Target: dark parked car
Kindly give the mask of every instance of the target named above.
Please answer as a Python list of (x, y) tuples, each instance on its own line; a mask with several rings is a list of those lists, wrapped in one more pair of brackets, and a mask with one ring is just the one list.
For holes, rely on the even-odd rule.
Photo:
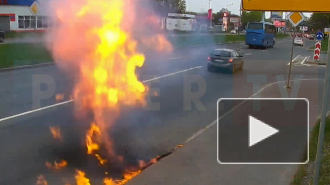
[(214, 49), (210, 54), (208, 58), (208, 62), (207, 67), (208, 71), (211, 71), (212, 69), (219, 68), (225, 68), (230, 69), (233, 73), (238, 70), (242, 70), (244, 65), (244, 63), (243, 56), (239, 54), (236, 50), (230, 49)]
[(0, 42), (3, 42), (5, 38), (4, 35), (5, 33), (4, 32), (0, 30)]

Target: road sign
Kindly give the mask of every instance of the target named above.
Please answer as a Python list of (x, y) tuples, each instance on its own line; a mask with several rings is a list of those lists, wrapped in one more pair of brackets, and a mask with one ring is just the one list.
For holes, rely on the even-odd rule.
[(34, 2), (33, 3), (30, 7), (30, 11), (34, 14), (32, 15), (36, 15), (39, 11), (39, 6), (37, 2), (36, 1)]
[(324, 28), (324, 33), (326, 34), (330, 34), (330, 28)]
[(282, 12), (280, 11), (288, 12), (292, 11), (301, 12), (330, 12), (330, 1), (328, 0), (316, 0), (312, 2), (313, 1), (307, 0), (272, 0), (242, 0), (242, 6), (243, 10), (250, 11), (277, 11)]
[(314, 60), (319, 60), (321, 51), (321, 42), (320, 41), (316, 41), (314, 55)]
[(324, 35), (323, 34), (323, 33), (319, 31), (319, 32), (316, 33), (316, 37), (318, 40), (322, 40)]
[(287, 15), (288, 20), (292, 23), (294, 27), (298, 26), (304, 19), (305, 18), (303, 14), (300, 12), (291, 12), (291, 13)]
[(302, 31), (308, 31), (308, 27), (306, 26), (301, 26), (300, 29)]

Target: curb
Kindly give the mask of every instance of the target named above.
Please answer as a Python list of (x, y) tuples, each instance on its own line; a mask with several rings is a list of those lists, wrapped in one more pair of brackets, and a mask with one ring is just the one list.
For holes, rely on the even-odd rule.
[(41, 67), (50, 65), (54, 65), (56, 63), (52, 62), (45, 62), (47, 63), (33, 64), (29, 65), (25, 65), (14, 67), (5, 68), (1, 68), (0, 71), (1, 72), (16, 70), (30, 68), (37, 67)]
[(307, 61), (304, 63), (308, 64), (321, 65), (326, 65), (326, 62), (320, 61), (317, 62), (313, 61)]
[[(321, 54), (327, 54), (327, 52), (325, 51), (321, 51)], [(307, 51), (314, 51), (314, 49), (307, 49)]]

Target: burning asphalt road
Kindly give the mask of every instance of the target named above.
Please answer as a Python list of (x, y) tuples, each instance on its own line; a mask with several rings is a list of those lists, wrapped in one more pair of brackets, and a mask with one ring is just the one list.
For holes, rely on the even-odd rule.
[[(76, 110), (75, 114), (82, 120), (89, 120), (91, 126), (85, 134), (85, 144), (87, 154), (95, 158), (101, 166), (105, 166), (104, 173), (109, 174), (110, 168), (118, 168), (115, 166), (125, 166), (114, 172), (120, 174), (119, 178), (111, 178), (105, 177), (103, 183), (108, 185), (113, 184), (123, 185), (142, 171), (139, 170), (149, 164), (142, 160), (131, 161), (125, 152), (116, 149), (116, 143), (111, 132), (117, 120), (121, 114), (121, 110), (126, 107), (146, 106), (145, 96), (148, 92), (148, 87), (138, 80), (135, 69), (143, 66), (145, 59), (144, 54), (137, 50), (142, 46), (152, 48), (159, 52), (171, 52), (171, 46), (162, 34), (147, 34), (133, 23), (137, 21), (137, 11), (139, 1), (127, 0), (76, 0), (74, 1), (58, 1), (50, 2), (48, 7), (54, 26), (48, 33), (49, 49), (52, 53), (56, 63), (62, 70), (67, 71), (71, 69), (76, 69), (78, 74), (72, 94), (75, 101)], [(55, 162), (53, 167), (48, 161), (45, 165), (49, 168), (59, 170), (73, 161), (60, 158), (61, 163)], [(84, 172), (76, 169), (76, 184), (90, 184)], [(54, 138), (62, 142), (62, 136), (59, 128), (50, 127), (50, 131)], [(145, 26), (154, 24), (157, 19), (147, 19)], [(81, 158), (81, 153), (78, 154), (77, 158)], [(150, 18), (155, 16), (150, 12)], [(76, 146), (83, 147), (78, 142)]]
[[(0, 144), (5, 150), (0, 154), (1, 167), (0, 172), (4, 178), (0, 178), (0, 184), (40, 185), (55, 184), (67, 185), (71, 184), (86, 185), (92, 184), (121, 185), (140, 173), (145, 168), (171, 152), (173, 148), (181, 144), (194, 133), (214, 120), (216, 116), (215, 103), (219, 97), (233, 97), (233, 80), (239, 85), (239, 96), (249, 96), (253, 89), (246, 81), (244, 72), (236, 75), (209, 73), (203, 68), (209, 48), (197, 49), (187, 53), (179, 52), (168, 54), (171, 48), (165, 38), (158, 34), (154, 35), (143, 34), (143, 28), (133, 27), (135, 7), (137, 1), (123, 0), (79, 0), (74, 1), (55, 1), (51, 10), (58, 27), (50, 32), (50, 47), (60, 71), (53, 66), (37, 69), (30, 69), (33, 75), (38, 74), (51, 75), (56, 80), (55, 84), (64, 84), (55, 90), (66, 95), (54, 96), (55, 100), (75, 98), (74, 104), (69, 103), (44, 109), (3, 121), (7, 126), (0, 130), (1, 137)], [(154, 56), (148, 57), (142, 52), (139, 44), (144, 48), (155, 48)], [(201, 103), (192, 102), (186, 94), (195, 95), (196, 90)], [(124, 15), (130, 15), (130, 20), (124, 24), (122, 20)], [(28, 74), (23, 73), (16, 77), (24, 79)], [(69, 21), (62, 17), (73, 17)], [(210, 91), (205, 89), (212, 86)], [(197, 83), (198, 87), (191, 85)], [(156, 105), (153, 101), (161, 103)], [(158, 88), (154, 89), (155, 84)]]

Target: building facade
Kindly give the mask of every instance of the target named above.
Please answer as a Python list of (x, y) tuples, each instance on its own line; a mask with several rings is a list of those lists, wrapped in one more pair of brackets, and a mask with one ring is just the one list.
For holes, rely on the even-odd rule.
[(44, 30), (48, 28), (49, 26), (49, 20), (47, 17), (46, 12), (41, 9), (43, 8), (39, 8), (39, 12), (35, 16), (30, 9), (30, 7), (34, 1), (28, 1), (30, 0), (23, 1), (7, 0), (6, 3), (2, 0), (0, 0), (1, 1), (0, 8), (0, 30), (9, 31), (21, 31), (40, 30)]

